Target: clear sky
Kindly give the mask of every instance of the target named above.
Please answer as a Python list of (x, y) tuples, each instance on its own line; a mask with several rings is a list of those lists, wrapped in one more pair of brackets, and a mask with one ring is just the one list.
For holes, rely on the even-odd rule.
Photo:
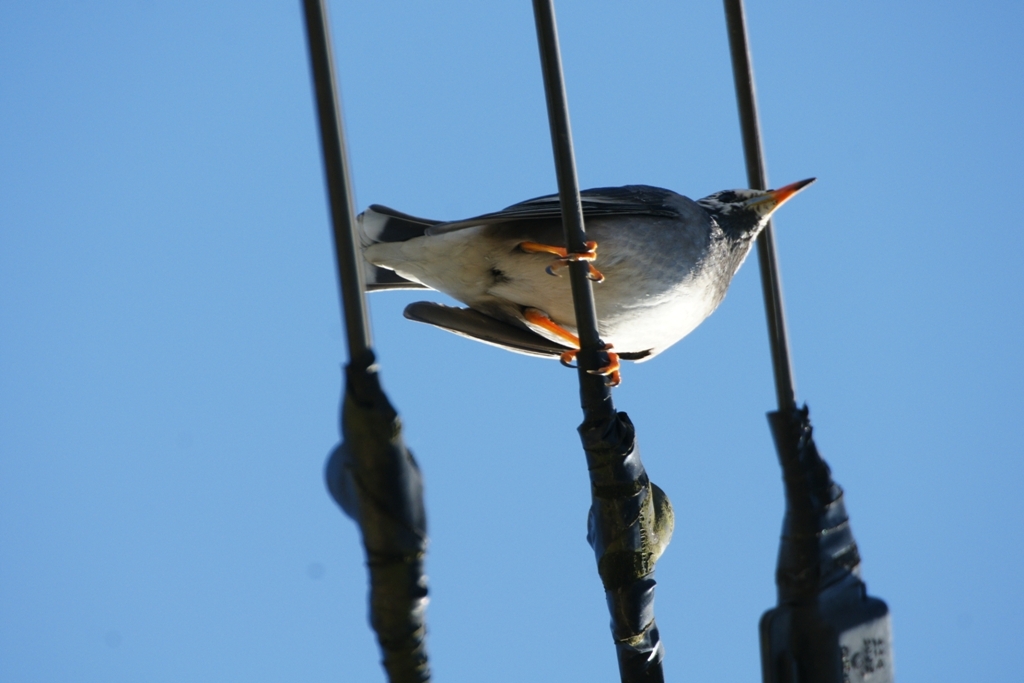
[[(327, 497), (321, 467), (336, 441), (343, 342), (300, 3), (286, 2), (0, 3), (0, 680), (7, 682), (382, 681), (365, 605), (366, 577), (357, 529)], [(814, 175), (820, 181), (778, 212), (776, 225), (799, 400), (809, 403), (818, 445), (845, 490), (868, 589), (891, 606), (899, 681), (1018, 680), (1024, 617), (1024, 519), (1019, 500), (1024, 477), (1022, 155), (1024, 151), (1024, 5), (1018, 2), (751, 2), (748, 13), (770, 178), (776, 186)], [(424, 472), (431, 539), (429, 646), (437, 681), (618, 680), (603, 594), (584, 532), (590, 489), (578, 437), (576, 375), (555, 363), (511, 354), (402, 319), (407, 302), (441, 295), (398, 293), (372, 296), (372, 319), (385, 384)], [(614, 401), (637, 425), (644, 463), (676, 506), (676, 536), (658, 566), (657, 613), (670, 681), (758, 681), (757, 618), (776, 601), (773, 577), (782, 512), (780, 475), (764, 414), (775, 406), (755, 257), (750, 257), (718, 312), (686, 339), (648, 364), (627, 364)], [(332, 21), (357, 200), (437, 219), (465, 218), (556, 190), (530, 3), (520, 2), (333, 2)], [(721, 3), (559, 1), (557, 7), (581, 186), (647, 183), (697, 197), (746, 185)]]

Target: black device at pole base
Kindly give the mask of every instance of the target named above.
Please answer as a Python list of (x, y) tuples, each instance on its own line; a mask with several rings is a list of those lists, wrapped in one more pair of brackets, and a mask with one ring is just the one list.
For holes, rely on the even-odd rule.
[(773, 412), (768, 415), (782, 467), (786, 498), (786, 509), (776, 575), (778, 606), (764, 614), (759, 624), (763, 682), (770, 683), (890, 683), (894, 680), (891, 626), (888, 607), (882, 600), (868, 596), (864, 582), (860, 578), (860, 557), (850, 526), (841, 488), (832, 480), (830, 469), (820, 456), (813, 439), (807, 406), (787, 412)]

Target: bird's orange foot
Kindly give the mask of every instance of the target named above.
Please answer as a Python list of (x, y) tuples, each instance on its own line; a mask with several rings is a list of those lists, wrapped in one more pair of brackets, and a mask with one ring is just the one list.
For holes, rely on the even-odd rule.
[[(607, 383), (611, 388), (621, 384), (621, 375), (620, 371), (621, 367), (619, 356), (611, 351), (613, 345), (605, 344), (602, 349), (608, 356), (608, 364), (605, 366), (596, 370), (587, 370), (589, 374), (606, 376), (608, 379)], [(564, 366), (573, 368), (578, 367), (572, 364), (579, 352), (578, 348), (564, 352), (560, 355), (559, 360)]]
[[(553, 334), (569, 345), (575, 347), (562, 353), (559, 358), (560, 362), (567, 367), (577, 367), (571, 364), (579, 353), (579, 338), (554, 321), (541, 310), (534, 308), (525, 308), (523, 314), (526, 321)], [(608, 385), (613, 387), (621, 384), (620, 363), (619, 356), (611, 351), (613, 347), (606, 343), (602, 349), (608, 355), (608, 364), (600, 369), (587, 371), (591, 374), (602, 375), (608, 377)]]
[(603, 274), (593, 266), (592, 262), (597, 258), (597, 243), (591, 240), (586, 243), (586, 251), (569, 253), (566, 248), (527, 241), (519, 244), (518, 248), (527, 253), (544, 253), (556, 256), (559, 260), (545, 269), (547, 273), (554, 276), (559, 276), (558, 271), (565, 267), (568, 263), (580, 261), (587, 262), (588, 270), (588, 278), (595, 282), (599, 283), (604, 280)]

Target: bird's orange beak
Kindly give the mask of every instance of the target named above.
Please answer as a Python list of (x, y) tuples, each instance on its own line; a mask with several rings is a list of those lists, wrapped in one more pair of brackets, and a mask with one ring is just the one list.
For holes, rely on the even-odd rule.
[(816, 178), (809, 178), (785, 186), (775, 190), (769, 190), (768, 193), (775, 202), (775, 210), (790, 198), (808, 186), (816, 181)]
[(743, 203), (747, 208), (754, 211), (761, 216), (767, 218), (785, 202), (804, 188), (814, 182), (815, 177), (790, 184), (776, 190), (756, 191), (755, 195)]

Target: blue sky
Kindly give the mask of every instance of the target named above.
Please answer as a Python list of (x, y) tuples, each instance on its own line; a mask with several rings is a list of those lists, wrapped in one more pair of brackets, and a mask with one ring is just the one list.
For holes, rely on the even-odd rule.
[[(365, 571), (356, 527), (331, 502), (322, 483), (322, 463), (335, 444), (343, 344), (319, 151), (299, 2), (3, 3), (0, 29), (0, 680), (24, 682), (383, 680), (365, 608)], [(809, 403), (819, 447), (844, 488), (869, 590), (891, 606), (899, 681), (1012, 680), (1024, 624), (1022, 478), (1024, 282), (1020, 225), (1024, 64), (1020, 3), (819, 3), (794, 1), (747, 6), (770, 178), (776, 186), (814, 175), (820, 181), (778, 212), (776, 223), (799, 400)], [(514, 355), (403, 320), (402, 307), (427, 293), (372, 296), (371, 311), (384, 382), (424, 473), (431, 536), (429, 646), (437, 681), (617, 680), (603, 596), (585, 534), (589, 482), (575, 429), (580, 419), (574, 374), (551, 362)], [(677, 509), (676, 537), (658, 566), (657, 611), (669, 680), (758, 681), (757, 619), (775, 600), (773, 577), (782, 510), (780, 477), (764, 414), (775, 405), (755, 257), (750, 258), (719, 311), (686, 339), (648, 364), (627, 365), (614, 401), (637, 425), (644, 463)], [(357, 201), (439, 219), (464, 218), (556, 190), (530, 2), (334, 3), (331, 12)], [(648, 183), (696, 197), (745, 184), (721, 3), (561, 1), (557, 8), (581, 186)]]

